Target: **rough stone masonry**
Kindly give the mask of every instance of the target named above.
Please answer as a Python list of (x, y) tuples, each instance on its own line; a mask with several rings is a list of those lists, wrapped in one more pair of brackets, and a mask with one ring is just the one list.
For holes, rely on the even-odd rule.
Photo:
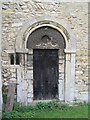
[[(40, 26), (41, 25), (42, 27), (41, 23), (38, 23), (37, 20), (38, 19), (42, 17), (42, 20), (45, 21), (45, 16), (50, 16), (49, 19), (49, 25), (53, 24), (54, 25), (52, 22), (52, 18), (54, 18), (54, 22), (58, 21), (56, 20), (65, 21), (62, 23), (68, 26), (69, 26), (70, 30), (68, 29), (67, 33), (73, 32), (74, 35), (76, 40), (76, 49), (75, 58), (75, 62), (76, 63), (72, 63), (70, 70), (73, 66), (73, 64), (75, 64), (75, 79), (74, 84), (72, 80), (72, 82), (74, 86), (74, 91), (71, 89), (70, 93), (71, 93), (73, 97), (72, 101), (77, 100), (78, 102), (82, 102), (84, 101), (88, 102), (88, 3), (78, 2), (64, 2), (66, 3), (55, 1), (55, 0), (51, 2), (48, 1), (46, 2), (34, 0), (25, 0), (21, 1), (17, 0), (11, 1), (13, 0), (9, 0), (7, 1), (2, 3), (2, 57), (2, 77), (3, 85), (7, 87), (10, 82), (16, 82), (22, 86), (23, 84), (23, 88), (17, 87), (17, 92), (19, 99), (18, 97), (18, 102), (28, 103), (33, 101), (33, 66), (31, 66), (28, 70), (27, 65), (27, 61), (23, 61), (28, 57), (26, 56), (25, 59), (23, 54), (24, 52), (27, 56), (27, 51), (23, 50), (23, 53), (22, 51), (18, 51), (21, 56), (21, 64), (19, 65), (15, 65), (17, 64), (11, 65), (10, 62), (10, 55), (13, 54), (15, 55), (17, 47), (16, 48), (17, 35), (21, 40), (22, 38), (21, 37), (20, 31), (26, 31), (24, 32), (26, 33), (22, 36), (25, 36), (25, 34), (28, 34), (30, 30), (26, 30), (27, 29), (22, 27), (26, 25), (28, 20), (30, 25), (31, 25), (33, 19), (36, 18), (36, 24), (37, 23), (35, 27), (39, 25)], [(65, 88), (64, 84), (68, 84), (68, 79), (66, 83), (60, 83), (62, 84), (62, 88), (60, 89), (65, 89)], [(31, 54), (31, 60), (33, 56), (33, 52), (31, 49), (29, 52), (30, 56)], [(64, 29), (64, 26), (60, 25), (63, 27), (59, 28), (66, 33)], [(69, 93), (66, 92), (62, 98), (64, 101), (65, 99), (64, 100), (65, 95), (67, 97), (66, 93), (69, 94)], [(67, 70), (63, 73), (66, 74), (64, 77), (68, 75)], [(66, 57), (70, 60), (71, 55), (71, 53), (69, 57)], [(32, 76), (31, 77), (30, 81), (28, 76)], [(73, 74), (73, 69), (71, 72), (70, 74)], [(68, 61), (67, 63), (67, 67), (69, 65)], [(19, 47), (22, 44), (18, 44)], [(70, 87), (72, 87), (72, 84), (70, 84)], [(67, 78), (71, 79), (72, 78), (68, 77)], [(30, 26), (28, 27), (31, 29)], [(34, 27), (35, 26), (31, 27), (34, 28)], [(73, 36), (72, 33), (71, 36)], [(69, 100), (65, 101), (68, 102), (68, 101)], [(51, 23), (50, 21), (51, 18)], [(68, 91), (69, 87), (67, 90)], [(70, 98), (69, 101), (70, 103)], [(67, 55), (68, 56), (68, 52)]]

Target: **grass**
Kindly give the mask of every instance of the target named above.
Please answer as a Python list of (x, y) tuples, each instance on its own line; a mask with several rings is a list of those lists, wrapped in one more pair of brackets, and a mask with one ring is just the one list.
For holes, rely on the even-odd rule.
[(66, 111), (62, 110), (50, 111), (45, 111), (36, 113), (33, 117), (40, 118), (87, 118), (88, 117), (88, 113), (87, 108), (86, 106), (77, 106), (79, 107), (74, 107), (74, 108), (70, 110), (70, 109)]
[(5, 113), (4, 111), (3, 115), (3, 118), (10, 118), (8, 119), (13, 118), (88, 118), (88, 105), (86, 104), (80, 104), (76, 106), (70, 106), (67, 104), (61, 104), (60, 102), (52, 101), (54, 102), (44, 103), (38, 103), (37, 105), (33, 106), (21, 106), (17, 104), (14, 105), (14, 108), (12, 112), (7, 112)]

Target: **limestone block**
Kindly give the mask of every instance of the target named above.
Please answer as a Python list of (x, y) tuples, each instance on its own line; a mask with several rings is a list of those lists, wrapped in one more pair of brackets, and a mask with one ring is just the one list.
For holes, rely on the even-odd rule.
[(63, 80), (59, 80), (59, 86), (58, 84), (59, 92), (59, 98), (60, 100), (64, 100), (64, 81)]
[(60, 59), (59, 60), (59, 64), (63, 64), (64, 62), (64, 60)]
[(27, 90), (28, 85), (26, 80), (23, 80), (22, 84), (22, 88), (23, 90)]
[(27, 71), (26, 76), (27, 79), (33, 79), (33, 70), (29, 70), (31, 71)]
[(33, 100), (32, 98), (27, 98), (27, 102), (29, 103), (34, 101)]
[(17, 87), (17, 102), (21, 103), (22, 101), (22, 87), (23, 86), (19, 85)]
[(8, 86), (9, 84), (7, 82), (7, 81), (3, 83), (5, 85), (3, 86)]
[(29, 66), (28, 64), (28, 70), (33, 70), (33, 66)]
[(10, 72), (15, 73), (16, 73), (16, 68), (11, 67), (10, 70)]
[(9, 74), (8, 73), (4, 73), (3, 76), (3, 77), (8, 79)]
[(76, 74), (83, 74), (83, 73), (82, 69), (81, 71), (76, 71)]
[(27, 6), (23, 5), (20, 7), (23, 9), (27, 9)]
[(26, 91), (22, 91), (22, 101), (21, 99), (22, 103), (23, 103), (27, 105), (27, 91), (25, 90)]
[(30, 80), (28, 80), (28, 88), (27, 90), (29, 93), (33, 93), (33, 82)]
[(83, 101), (89, 102), (88, 101), (88, 92), (80, 92), (82, 102)]
[(24, 13), (28, 13), (30, 11), (27, 9), (22, 11), (24, 11)]
[(29, 54), (33, 55), (33, 50), (29, 50)]
[(65, 70), (64, 65), (64, 64), (59, 64), (59, 73), (64, 73), (64, 68)]
[(12, 27), (19, 27), (23, 25), (22, 23), (14, 23), (13, 22)]
[(12, 78), (12, 76), (9, 81), (10, 82), (16, 83), (16, 78)]
[(83, 86), (79, 88), (80, 92), (84, 92), (88, 91), (88, 86), (84, 85)]
[(64, 73), (60, 73), (62, 74), (59, 74), (59, 80), (64, 80)]
[(3, 5), (2, 8), (3, 10), (7, 10), (8, 8), (8, 6), (7, 5)]
[(17, 79), (15, 78), (17, 77), (16, 74), (12, 73), (11, 78)]
[(8, 65), (8, 61), (2, 61), (3, 66), (4, 65)]
[(29, 92), (27, 96), (29, 98), (33, 98), (33, 92)]

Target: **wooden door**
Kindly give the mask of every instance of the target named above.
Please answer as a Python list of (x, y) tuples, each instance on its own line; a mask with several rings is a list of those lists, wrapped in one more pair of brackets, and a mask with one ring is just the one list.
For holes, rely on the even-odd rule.
[(38, 50), (34, 50), (33, 63), (33, 70), (34, 68), (33, 73), (34, 81), (33, 85), (34, 95), (34, 100), (42, 100), (53, 99), (57, 98), (58, 94), (58, 50), (46, 49), (36, 49)]

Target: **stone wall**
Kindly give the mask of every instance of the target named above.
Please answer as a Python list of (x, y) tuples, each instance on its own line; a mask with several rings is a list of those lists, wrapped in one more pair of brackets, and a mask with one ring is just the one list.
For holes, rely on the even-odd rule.
[(43, 15), (49, 15), (53, 17), (57, 18), (61, 20), (64, 20), (67, 25), (71, 28), (74, 33), (76, 37), (77, 50), (76, 53), (76, 71), (75, 90), (75, 99), (77, 99), (79, 101), (87, 101), (88, 99), (88, 57), (88, 3), (69, 3), (51, 2), (41, 2), (33, 0), (26, 0), (22, 1), (16, 0), (18, 1), (10, 2), (12, 1), (7, 2), (3, 2), (2, 9), (2, 76), (4, 85), (6, 85), (7, 87), (9, 80), (10, 82), (10, 78), (12, 78), (11, 80), (15, 81), (15, 71), (13, 67), (13, 69), (9, 69), (12, 67), (9, 65), (9, 60), (8, 49), (10, 53), (10, 50), (14, 52), (15, 50), (15, 45), (16, 39), (20, 29), (22, 29), (23, 23), (24, 25), (26, 21), (35, 17), (39, 17)]
[[(1, 66), (0, 69), (0, 120), (2, 117), (2, 102), (3, 104), (2, 99), (2, 87), (1, 74)], [(0, 4), (0, 67), (1, 65), (1, 20), (2, 22), (1, 15), (2, 17), (1, 13), (2, 9), (1, 8), (1, 1)]]

